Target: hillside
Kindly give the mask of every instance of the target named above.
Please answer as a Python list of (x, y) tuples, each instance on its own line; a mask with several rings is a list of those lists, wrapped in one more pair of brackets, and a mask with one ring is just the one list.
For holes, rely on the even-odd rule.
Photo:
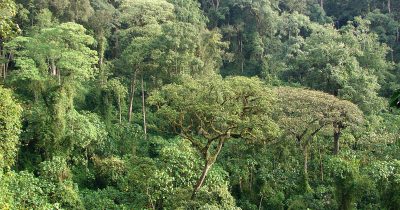
[(252, 210), (339, 209), (376, 209), (389, 210), (400, 209), (400, 111), (400, 9), (400, 0), (101, 0), (0, 0), (0, 209), (237, 209)]

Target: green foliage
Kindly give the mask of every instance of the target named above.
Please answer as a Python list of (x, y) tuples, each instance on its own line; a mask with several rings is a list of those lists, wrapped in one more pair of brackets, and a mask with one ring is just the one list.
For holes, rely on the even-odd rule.
[[(399, 22), (400, 8), (397, 0), (127, 0), (1, 0), (0, 5), (0, 84), (0, 152), (0, 209), (305, 209), (400, 209), (399, 192), (400, 117), (398, 109), (399, 93)], [(391, 108), (387, 107), (386, 99), (390, 101)]]
[(148, 0), (133, 1), (131, 0), (126, 0), (122, 2), (120, 8), (123, 13), (122, 17), (122, 21), (134, 26), (138, 26), (155, 25), (166, 22), (174, 17), (173, 10), (174, 6), (166, 1), (158, 1), (156, 2)]
[(34, 31), (37, 27), (38, 30), (46, 28), (48, 28), (57, 24), (57, 20), (53, 17), (53, 15), (50, 10), (48, 10), (47, 8), (39, 11), (36, 17), (36, 23), (37, 21), (35, 28), (33, 28)]
[(63, 144), (67, 143), (76, 149), (81, 150), (86, 150), (86, 153), (92, 154), (97, 150), (101, 151), (104, 146), (107, 133), (104, 123), (100, 119), (96, 114), (86, 112), (88, 113), (79, 114), (81, 113), (71, 111), (67, 119), (67, 128), (65, 139), (66, 142)]
[(20, 31), (18, 24), (16, 24), (14, 20), (13, 20), (17, 13), (17, 5), (16, 5), (14, 0), (3, 0), (0, 4), (0, 38), (3, 39), (8, 39), (13, 37), (17, 35)]
[(0, 174), (0, 188), (2, 192), (0, 196), (0, 207), (6, 209), (29, 209), (33, 208), (38, 209), (47, 209), (60, 208), (60, 204), (58, 203), (51, 204), (49, 201), (49, 196), (45, 193), (49, 190), (54, 187), (54, 186), (43, 181), (33, 176), (33, 174), (24, 171), (17, 173), (13, 172), (3, 173)]
[(206, 205), (214, 206), (214, 208), (219, 208), (232, 209), (235, 205), (235, 201), (228, 191), (228, 186), (226, 182), (227, 173), (219, 166), (214, 167), (211, 171), (205, 184), (195, 200), (190, 200), (190, 194), (201, 170), (201, 159), (196, 150), (192, 148), (190, 144), (182, 139), (178, 138), (167, 141), (163, 139), (156, 138), (152, 138), (150, 144), (154, 151), (155, 157), (151, 159), (144, 157), (136, 157), (129, 161), (127, 185), (122, 187), (136, 194), (138, 201), (142, 206), (146, 205), (177, 209), (200, 208)]
[(69, 209), (84, 209), (84, 208), (83, 204), (79, 195), (78, 185), (70, 181), (66, 181), (61, 184), (56, 185), (54, 191), (49, 193), (51, 195), (51, 201), (54, 202), (58, 202), (62, 208)]
[(94, 75), (93, 66), (97, 61), (96, 52), (87, 47), (95, 42), (91, 36), (85, 34), (86, 30), (83, 26), (75, 23), (63, 23), (54, 27), (43, 29), (32, 37), (18, 37), (11, 42), (7, 44), (8, 49), (16, 54), (17, 65), (19, 69), (15, 79), (27, 80), (33, 82), (42, 80), (49, 81), (58, 81), (60, 84), (78, 82), (92, 78)]
[[(294, 81), (318, 90), (324, 91), (351, 101), (359, 105), (364, 112), (375, 112), (380, 110), (383, 106), (382, 100), (377, 93), (380, 87), (379, 82), (380, 75), (390, 66), (385, 59), (387, 52), (386, 46), (379, 44), (375, 35), (367, 34), (361, 26), (357, 28), (350, 25), (341, 30), (337, 30), (329, 26), (323, 27), (319, 26), (314, 29), (311, 35), (297, 45), (288, 56), (291, 62), (290, 71), (286, 73), (289, 81)], [(321, 82), (315, 83), (316, 80)], [(368, 45), (364, 44), (367, 41)]]
[(111, 157), (102, 159), (96, 156), (93, 157), (93, 162), (96, 173), (99, 177), (100, 181), (106, 185), (107, 186), (115, 185), (123, 179), (127, 171), (125, 162), (119, 158), (117, 157)]
[(123, 61), (128, 68), (128, 75), (133, 79), (134, 74), (142, 73), (153, 80), (156, 85), (160, 84), (171, 83), (182, 75), (200, 75), (209, 74), (216, 71), (221, 64), (227, 43), (221, 41), (221, 36), (217, 30), (210, 31), (206, 28), (204, 23), (205, 19), (201, 14), (197, 5), (191, 0), (185, 3), (178, 1), (174, 1), (170, 3), (162, 1), (157, 2), (147, 1), (124, 1), (121, 7), (122, 17), (122, 22), (126, 24), (126, 28), (121, 32), (124, 43), (126, 43), (122, 56)]
[(39, 173), (41, 177), (51, 182), (55, 183), (59, 182), (62, 183), (63, 181), (71, 178), (71, 173), (64, 158), (55, 156), (51, 161), (45, 161), (41, 163), (40, 164), (40, 171)]
[(381, 197), (381, 205), (389, 209), (393, 209), (398, 208), (400, 204), (398, 195), (399, 187), (399, 164), (398, 159), (394, 161), (378, 161), (371, 165), (371, 166), (367, 172), (376, 180), (378, 191)]
[[(280, 125), (287, 127), (289, 135), (293, 135), (297, 138), (309, 134), (308, 132), (320, 127), (330, 126), (335, 122), (339, 121), (344, 123), (347, 128), (362, 123), (363, 113), (359, 110), (357, 106), (347, 101), (341, 100), (331, 95), (321, 92), (295, 88), (289, 88), (281, 87), (276, 90), (281, 101), (280, 107), (284, 114), (278, 116), (285, 116), (288, 118), (281, 117)], [(306, 133), (303, 133), (305, 129)], [(290, 101), (290, 103), (286, 102)]]
[(125, 195), (121, 192), (113, 188), (109, 187), (106, 188), (101, 190), (94, 191), (92, 190), (85, 190), (81, 191), (81, 195), (83, 202), (85, 205), (85, 209), (120, 209), (129, 208), (124, 204), (118, 204), (124, 201), (122, 200)]
[(19, 135), (21, 131), (21, 115), (22, 109), (20, 105), (16, 103), (16, 102), (12, 95), (12, 91), (4, 88), (0, 85), (0, 93), (1, 97), (0, 102), (0, 146), (0, 170), (4, 168), (10, 168), (14, 163), (15, 158), (18, 150), (19, 142)]
[(357, 195), (361, 187), (359, 184), (360, 179), (359, 164), (356, 160), (346, 160), (339, 158), (332, 158), (329, 166), (335, 182), (336, 186), (336, 200), (340, 209), (355, 209), (354, 203)]
[(143, 152), (145, 151), (141, 151), (137, 148), (138, 146), (144, 138), (142, 129), (140, 126), (127, 123), (120, 124), (113, 124), (108, 130), (109, 134), (108, 138), (105, 143), (104, 153), (109, 155), (114, 154), (121, 156), (134, 154)]
[(51, 10), (60, 20), (67, 21), (73, 21), (86, 22), (93, 13), (93, 9), (91, 6), (91, 1), (87, 0), (42, 0), (44, 1), (39, 1), (33, 5), (32, 3), (28, 4), (31, 9), (44, 9), (46, 8)]
[[(258, 140), (265, 141), (278, 134), (276, 126), (270, 117), (273, 107), (273, 95), (270, 90), (264, 87), (260, 81), (254, 78), (236, 77), (228, 78), (224, 80), (218, 77), (207, 77), (202, 80), (193, 80), (187, 77), (184, 83), (164, 86), (161, 91), (154, 92), (148, 101), (152, 105), (157, 109), (160, 119), (157, 123), (157, 127), (169, 131), (176, 132), (189, 140), (201, 143), (201, 138), (196, 140), (196, 136), (202, 137), (206, 139), (211, 139), (220, 135), (228, 135), (228, 138), (232, 135), (254, 141)], [(165, 121), (168, 124), (160, 124)], [(189, 128), (196, 129), (194, 132)], [(211, 122), (210, 124), (204, 122)]]

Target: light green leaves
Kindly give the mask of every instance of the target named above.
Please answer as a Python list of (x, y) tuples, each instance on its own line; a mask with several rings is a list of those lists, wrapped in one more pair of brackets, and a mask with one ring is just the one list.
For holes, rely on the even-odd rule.
[(2, 168), (10, 168), (14, 163), (16, 155), (18, 150), (19, 141), (19, 135), (21, 131), (21, 123), (20, 119), (22, 110), (21, 106), (15, 102), (11, 91), (0, 86), (0, 140), (0, 172)]
[(381, 110), (383, 106), (382, 98), (379, 97), (377, 92), (380, 88), (379, 82), (387, 72), (391, 65), (384, 59), (388, 51), (386, 46), (379, 43), (375, 35), (370, 34), (361, 27), (355, 28), (350, 24), (339, 31), (331, 26), (324, 26), (314, 25), (311, 35), (298, 45), (293, 45), (288, 56), (289, 60), (289, 70), (286, 74), (288, 80), (298, 82), (303, 85), (332, 94), (341, 98), (349, 100), (359, 105), (362, 110), (367, 113), (375, 113)]
[(74, 23), (64, 23), (51, 28), (45, 28), (31, 37), (18, 37), (6, 45), (8, 49), (16, 54), (16, 65), (20, 67), (19, 71), (16, 75), (17, 78), (25, 79), (38, 80), (41, 76), (41, 79), (50, 79), (52, 75), (55, 80), (57, 75), (65, 82), (77, 82), (89, 79), (94, 76), (94, 65), (97, 61), (97, 53), (88, 47), (94, 43), (94, 39), (90, 36), (86, 34), (86, 29), (81, 25)]
[(16, 35), (20, 32), (18, 25), (14, 22), (13, 18), (14, 18), (17, 12), (17, 7), (14, 0), (2, 0), (0, 3), (0, 38), (4, 39), (8, 39)]

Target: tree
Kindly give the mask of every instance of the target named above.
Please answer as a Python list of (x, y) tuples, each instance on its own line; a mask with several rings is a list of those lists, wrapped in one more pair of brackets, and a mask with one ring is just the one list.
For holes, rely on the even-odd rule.
[(195, 80), (189, 78), (185, 78), (185, 82), (176, 84), (166, 85), (159, 91), (155, 91), (150, 97), (148, 101), (156, 110), (155, 114), (159, 117), (154, 126), (166, 132), (172, 132), (191, 142), (192, 146), (200, 153), (204, 161), (202, 173), (194, 187), (192, 198), (194, 198), (197, 192), (202, 186), (209, 171), (215, 162), (222, 149), (225, 142), (232, 138), (240, 138), (246, 140), (267, 142), (273, 137), (277, 135), (277, 131), (275, 123), (271, 119), (270, 114), (273, 108), (273, 96), (269, 90), (263, 86), (259, 80), (240, 77), (236, 77), (228, 78), (224, 80), (220, 77)]
[[(336, 18), (335, 19), (336, 24), (339, 28), (344, 25), (349, 21), (353, 20), (353, 17), (366, 15), (369, 12), (370, 6), (374, 5), (371, 3), (375, 0), (370, 0), (361, 2), (356, 0), (324, 0), (324, 8), (328, 16), (332, 16)], [(375, 1), (376, 5), (377, 1)]]
[(107, 84), (109, 91), (111, 91), (116, 98), (118, 106), (119, 117), (119, 121), (121, 124), (122, 120), (122, 104), (126, 96), (127, 92), (126, 88), (124, 87), (118, 79), (111, 79)]
[(335, 155), (339, 154), (340, 144), (340, 137), (342, 134), (344, 129), (349, 128), (354, 128), (357, 126), (361, 125), (363, 122), (363, 112), (354, 104), (348, 101), (342, 100), (335, 104), (336, 108), (336, 109), (333, 114), (334, 119), (332, 123), (333, 129), (334, 147), (333, 152)]
[(128, 119), (130, 123), (132, 119), (133, 109), (133, 105), (136, 87), (137, 75), (139, 74), (141, 77), (142, 108), (143, 120), (143, 128), (146, 136), (147, 132), (146, 125), (146, 117), (144, 89), (144, 81), (143, 77), (145, 76), (146, 71), (149, 71), (153, 69), (152, 56), (152, 47), (154, 47), (153, 42), (154, 37), (139, 37), (132, 40), (132, 42), (124, 52), (123, 54), (123, 58), (128, 65), (133, 67), (132, 70), (134, 71), (129, 73), (130, 77), (130, 91), (129, 106)]
[(112, 34), (112, 29), (116, 29), (119, 24), (118, 18), (117, 11), (111, 4), (107, 2), (103, 2), (103, 0), (98, 0), (93, 2), (93, 6), (95, 10), (94, 14), (89, 18), (88, 22), (88, 26), (92, 29), (94, 33), (94, 37), (97, 43), (97, 51), (99, 59), (98, 60), (98, 67), (100, 71), (99, 78), (101, 85), (104, 85), (106, 81), (106, 73), (104, 67), (105, 57), (105, 53), (107, 49), (108, 45), (108, 40)]
[(87, 22), (91, 15), (92, 15), (94, 11), (91, 5), (91, 1), (87, 0), (44, 0), (39, 3), (35, 4), (40, 6), (39, 9), (49, 8), (60, 20), (65, 21)]
[(5, 52), (4, 47), (4, 42), (8, 41), (11, 38), (15, 37), (20, 31), (18, 24), (16, 24), (14, 20), (13, 20), (16, 15), (17, 11), (17, 7), (14, 1), (12, 0), (5, 0), (1, 2), (0, 3), (0, 76), (4, 78), (5, 79), (6, 77), (8, 68), (8, 64), (10, 60), (10, 55)]
[(5, 0), (0, 3), (0, 13), (1, 11), (0, 20), (0, 37), (2, 41), (9, 38), (14, 35), (14, 33), (18, 31), (19, 30), (18, 26), (13, 20), (17, 12), (17, 7), (14, 1), (12, 0)]
[[(86, 29), (81, 25), (74, 23), (64, 23), (54, 27), (42, 29), (39, 33), (31, 37), (18, 37), (7, 44), (7, 48), (15, 55), (16, 66), (18, 67), (18, 71), (16, 71), (15, 80), (24, 80), (44, 86), (43, 82), (50, 84), (55, 81), (62, 87), (75, 87), (84, 81), (93, 77), (95, 72), (93, 66), (97, 61), (96, 51), (92, 50), (88, 47), (94, 43), (94, 39), (90, 36), (86, 34)], [(34, 92), (37, 97), (40, 93), (40, 89), (29, 90)]]
[[(379, 82), (390, 66), (385, 59), (387, 49), (385, 45), (379, 44), (375, 35), (366, 33), (363, 24), (356, 28), (351, 24), (339, 31), (330, 26), (315, 26), (310, 36), (304, 40), (300, 40), (296, 45), (292, 45), (291, 53), (287, 55), (290, 65), (289, 70), (284, 73), (285, 80), (292, 82), (296, 82), (314, 89), (323, 91), (353, 102), (358, 105), (365, 113), (376, 113), (384, 107), (382, 99), (378, 94), (380, 86)], [(317, 83), (314, 81), (322, 81)]]
[(129, 43), (123, 52), (122, 57), (125, 66), (129, 66), (128, 71), (124, 73), (129, 75), (131, 84), (130, 90), (129, 109), (128, 120), (132, 121), (133, 106), (133, 102), (136, 86), (137, 77), (141, 76), (143, 127), (146, 132), (146, 116), (144, 86), (145, 81), (151, 80), (151, 87), (156, 87), (173, 82), (182, 75), (191, 75), (196, 76), (213, 73), (221, 63), (222, 48), (226, 45), (220, 41), (221, 37), (217, 31), (209, 31), (205, 28), (204, 19), (199, 10), (198, 6), (192, 0), (190, 4), (183, 4), (179, 1), (173, 1), (172, 4), (165, 1), (156, 2), (144, 0), (142, 1), (126, 1), (122, 4), (121, 9), (124, 15), (122, 15), (122, 21), (127, 23), (127, 28), (121, 32), (125, 41)]
[(377, 186), (380, 197), (380, 203), (386, 208), (390, 209), (394, 209), (400, 207), (400, 201), (398, 197), (398, 193), (400, 189), (400, 185), (399, 180), (395, 178), (399, 176), (399, 172), (400, 162), (397, 160), (383, 161), (375, 160), (366, 170), (369, 176), (372, 176), (372, 179), (376, 181)]
[(137, 36), (144, 36), (156, 34), (159, 32), (162, 24), (172, 21), (175, 18), (174, 13), (174, 6), (166, 1), (164, 0), (160, 1), (142, 0), (136, 1), (130, 0), (126, 0), (121, 3), (121, 5), (119, 9), (121, 13), (121, 22), (124, 26), (120, 32), (123, 39), (123, 44), (127, 47), (133, 38)]
[[(173, 5), (165, 1), (156, 2), (147, 0), (135, 1), (128, 0), (123, 2), (120, 9), (123, 14), (121, 18), (123, 23), (127, 24), (127, 28), (122, 31), (124, 42), (128, 43), (122, 54), (122, 58), (124, 62), (128, 67), (128, 72), (125, 72), (129, 75), (130, 81), (130, 93), (128, 119), (130, 123), (132, 119), (134, 97), (136, 88), (137, 77), (138, 73), (143, 79), (145, 71), (151, 70), (143, 66), (151, 64), (153, 51), (155, 46), (154, 41), (161, 32), (161, 24), (168, 22), (173, 19)], [(143, 93), (143, 89), (142, 87), (143, 109), (143, 114), (145, 114)], [(143, 117), (144, 123), (145, 121), (145, 117)]]
[(304, 159), (304, 176), (306, 184), (306, 188), (308, 188), (308, 158), (309, 152), (308, 150), (313, 139), (316, 135), (327, 130), (333, 129), (333, 153), (337, 155), (339, 151), (339, 139), (343, 129), (360, 124), (363, 118), (363, 113), (359, 110), (357, 106), (347, 101), (341, 100), (331, 95), (321, 92), (296, 88), (291, 88), (281, 87), (276, 89), (277, 94), (280, 101), (281, 112), (278, 116), (280, 117), (279, 123), (287, 133), (288, 136), (293, 136), (298, 143), (300, 144), (303, 151)]
[(0, 208), (27, 208), (40, 208), (44, 209), (49, 208), (60, 208), (59, 203), (51, 203), (47, 194), (47, 190), (49, 191), (56, 186), (46, 183), (42, 180), (36, 177), (31, 173), (25, 171), (18, 173), (12, 171), (1, 175), (0, 190), (1, 188), (2, 193), (0, 196)]
[(280, 19), (278, 9), (278, 1), (260, 0), (252, 1), (236, 0), (225, 3), (229, 12), (226, 12), (222, 28), (225, 39), (230, 42), (229, 52), (233, 54), (233, 59), (227, 60), (224, 64), (220, 72), (224, 75), (233, 75), (260, 76), (262, 71), (265, 69), (265, 62), (267, 57), (273, 49), (277, 41), (276, 37), (274, 37), (278, 29), (276, 20)]
[(337, 203), (338, 205), (338, 209), (344, 210), (353, 209), (356, 199), (359, 194), (358, 193), (362, 188), (361, 175), (359, 169), (359, 161), (352, 159), (348, 160), (337, 157), (333, 157), (329, 162), (329, 166), (334, 182), (336, 186), (336, 190), (335, 194)]
[(370, 21), (370, 28), (372, 32), (376, 33), (379, 37), (379, 41), (385, 43), (392, 48), (392, 50), (390, 58), (392, 60), (398, 60), (397, 47), (395, 46), (398, 41), (399, 37), (398, 36), (399, 22), (394, 19), (391, 15), (382, 13), (380, 10), (375, 10), (371, 12), (364, 18), (369, 21)]
[(0, 103), (0, 144), (0, 170), (4, 168), (8, 169), (14, 164), (18, 149), (19, 143), (19, 135), (21, 131), (21, 117), (22, 109), (20, 105), (16, 103), (14, 98), (13, 98), (11, 90), (3, 88), (4, 87), (0, 86), (0, 96), (1, 94)]
[[(47, 158), (60, 153), (70, 153), (76, 145), (84, 144), (76, 138), (69, 138), (68, 134), (72, 129), (68, 126), (72, 126), (76, 123), (85, 123), (85, 118), (76, 113), (74, 106), (74, 100), (77, 89), (81, 86), (84, 81), (89, 80), (94, 77), (95, 73), (94, 65), (97, 63), (96, 51), (91, 50), (89, 47), (95, 41), (92, 37), (86, 34), (86, 29), (81, 25), (74, 23), (64, 23), (53, 27), (43, 29), (31, 37), (17, 37), (6, 45), (12, 51), (15, 56), (16, 68), (13, 77), (13, 83), (19, 84), (19, 91), (32, 93), (33, 97), (27, 97), (26, 101), (33, 101), (33, 106), (27, 117), (29, 128), (34, 128), (32, 139), (40, 138), (40, 142), (30, 141), (36, 143), (36, 147), (44, 149), (43, 156)], [(81, 146), (85, 149), (87, 145)], [(75, 122), (77, 117), (79, 122)], [(84, 141), (90, 141), (89, 138)]]
[(386, 106), (386, 98), (395, 92), (391, 105), (400, 106), (400, 87), (399, 42), (400, 0), (84, 0), (0, 0), (0, 73), (0, 126), (0, 209), (250, 209), (400, 209), (400, 163), (398, 159), (400, 148), (400, 111)]

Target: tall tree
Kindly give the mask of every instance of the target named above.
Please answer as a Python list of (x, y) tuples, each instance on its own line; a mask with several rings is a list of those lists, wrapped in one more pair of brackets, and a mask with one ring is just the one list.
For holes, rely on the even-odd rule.
[(307, 188), (309, 187), (308, 182), (308, 167), (309, 149), (314, 138), (320, 133), (325, 133), (333, 129), (333, 138), (332, 151), (337, 155), (339, 151), (339, 139), (343, 129), (361, 124), (363, 118), (363, 114), (357, 106), (347, 101), (341, 100), (331, 95), (321, 92), (295, 88), (280, 87), (276, 89), (279, 100), (282, 113), (278, 114), (280, 118), (279, 123), (287, 133), (288, 136), (293, 136), (298, 143), (300, 144), (303, 151), (304, 159), (304, 176)]
[(96, 39), (97, 45), (97, 51), (99, 59), (98, 61), (99, 75), (100, 84), (103, 85), (106, 83), (107, 76), (104, 68), (105, 58), (105, 53), (107, 49), (108, 45), (108, 40), (112, 34), (112, 30), (118, 26), (118, 18), (117, 11), (112, 5), (107, 2), (103, 2), (102, 0), (92, 2), (95, 10), (94, 14), (89, 18), (88, 23), (89, 28), (93, 30), (94, 34), (94, 38)]
[(20, 91), (26, 93), (31, 93), (25, 99), (33, 104), (32, 111), (28, 114), (27, 119), (29, 126), (38, 132), (33, 133), (33, 139), (38, 138), (42, 140), (35, 146), (45, 149), (44, 157), (50, 157), (54, 154), (68, 149), (64, 144), (70, 140), (67, 135), (73, 122), (73, 117), (81, 116), (75, 112), (74, 101), (78, 89), (82, 86), (82, 83), (93, 78), (95, 74), (95, 65), (98, 60), (95, 51), (89, 48), (94, 43), (94, 39), (90, 36), (86, 34), (86, 29), (81, 25), (74, 23), (64, 23), (53, 27), (43, 29), (31, 37), (17, 37), (7, 44), (7, 48), (13, 53), (17, 69), (15, 71), (12, 79), (12, 83), (17, 84)]
[(260, 141), (266, 143), (277, 135), (277, 128), (271, 117), (271, 112), (273, 109), (273, 95), (259, 80), (241, 77), (236, 77), (228, 78), (224, 80), (220, 77), (214, 77), (198, 80), (194, 80), (187, 77), (184, 82), (165, 86), (159, 91), (154, 92), (149, 99), (149, 103), (156, 109), (156, 113), (158, 119), (153, 126), (165, 132), (171, 132), (179, 135), (190, 142), (195, 149), (200, 153), (204, 161), (203, 170), (193, 190), (192, 199), (203, 185), (206, 177), (221, 151), (225, 142), (233, 138), (237, 138), (250, 141)]
[[(306, 86), (332, 94), (341, 98), (349, 100), (359, 105), (362, 110), (369, 113), (377, 112), (383, 108), (383, 103), (382, 99), (378, 94), (380, 87), (378, 80), (385, 77), (383, 72), (387, 71), (390, 66), (385, 59), (387, 51), (387, 47), (378, 43), (376, 36), (364, 31), (362, 24), (358, 29), (350, 25), (339, 31), (330, 26), (315, 26), (311, 35), (304, 40), (301, 39), (296, 45), (292, 45), (292, 51), (286, 56), (290, 61), (289, 71), (285, 73), (285, 79), (291, 82), (298, 82)], [(314, 81), (322, 81), (317, 83)]]
[[(81, 25), (74, 23), (64, 23), (51, 28), (46, 28), (31, 37), (18, 37), (7, 44), (8, 49), (15, 54), (16, 65), (18, 69), (16, 72), (15, 79), (27, 80), (31, 82), (44, 80), (50, 83), (55, 81), (60, 85), (65, 87), (69, 86), (73, 87), (84, 81), (93, 77), (95, 72), (93, 66), (97, 61), (97, 53), (88, 47), (94, 43), (94, 39), (90, 36), (86, 34), (86, 29)], [(32, 89), (35, 94), (39, 94), (40, 90)]]
[[(191, 0), (184, 4), (180, 1), (172, 1), (169, 3), (166, 1), (155, 2), (146, 0), (140, 1), (125, 1), (121, 6), (123, 24), (126, 23), (127, 27), (120, 31), (124, 41), (128, 43), (123, 53), (122, 58), (130, 69), (128, 72), (130, 79), (131, 92), (129, 102), (129, 111), (128, 118), (132, 121), (132, 114), (133, 100), (137, 76), (144, 77), (145, 82), (150, 80), (151, 86), (156, 87), (173, 82), (182, 75), (188, 75), (197, 76), (214, 73), (222, 63), (223, 48), (227, 45), (220, 41), (221, 37), (218, 31), (210, 31), (205, 28), (205, 19), (200, 10), (198, 4)], [(142, 108), (144, 123), (145, 121), (145, 108)], [(142, 96), (142, 102), (146, 98)]]
[(155, 45), (153, 44), (155, 39), (161, 34), (161, 25), (172, 20), (174, 18), (173, 9), (173, 5), (165, 1), (155, 2), (147, 0), (135, 1), (127, 0), (122, 2), (120, 9), (122, 13), (121, 21), (128, 26), (124, 29), (121, 32), (124, 42), (128, 42), (124, 50), (122, 56), (124, 62), (128, 67), (128, 71), (124, 74), (128, 74), (130, 79), (130, 87), (129, 108), (128, 117), (129, 123), (132, 119), (133, 113), (133, 105), (136, 87), (137, 77), (138, 75), (142, 77), (146, 70), (143, 66), (150, 63)]

